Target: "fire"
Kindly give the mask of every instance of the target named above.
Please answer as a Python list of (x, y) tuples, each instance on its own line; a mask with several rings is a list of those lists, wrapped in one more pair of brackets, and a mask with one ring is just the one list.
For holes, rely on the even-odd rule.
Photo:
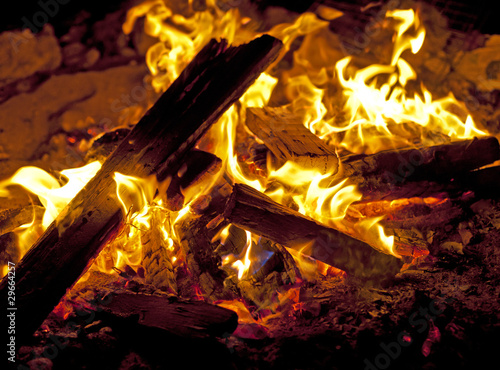
[[(238, 280), (240, 280), (248, 278), (261, 268), (274, 253), (263, 249), (260, 243), (260, 237), (248, 231), (245, 231), (245, 245), (240, 255), (230, 254), (222, 257), (222, 267), (227, 266), (236, 272)], [(214, 238), (224, 245), (229, 234), (229, 230), (230, 224), (221, 231), (219, 235)]]
[[(466, 139), (487, 134), (476, 127), (464, 104), (456, 100), (452, 95), (438, 99), (433, 99), (432, 95), (422, 84), (420, 94), (417, 90), (411, 98), (406, 88), (408, 81), (417, 80), (417, 74), (411, 66), (402, 56), (407, 49), (416, 54), (423, 45), (425, 37), (425, 29), (417, 14), (412, 9), (388, 11), (386, 15), (387, 19), (395, 21), (395, 36), (394, 46), (390, 62), (386, 64), (374, 64), (353, 72), (351, 67), (352, 57), (341, 58), (335, 65), (335, 71), (345, 102), (343, 109), (347, 117), (341, 124), (325, 107), (324, 102), (333, 100), (328, 91), (315, 86), (307, 75), (294, 77), (288, 89), (300, 99), (307, 102), (310, 108), (303, 112), (304, 104), (292, 104), (295, 112), (303, 117), (305, 126), (324, 139), (355, 153), (375, 153), (382, 150), (411, 145), (416, 135), (421, 132), (420, 138), (424, 144), (434, 144), (425, 134), (431, 132), (440, 132), (454, 139)], [(452, 112), (457, 109), (461, 112), (460, 116)], [(344, 133), (340, 140), (339, 133)], [(326, 83), (320, 80), (319, 84)]]
[(85, 166), (78, 168), (64, 170), (60, 172), (61, 178), (58, 179), (39, 168), (30, 166), (21, 168), (10, 178), (0, 182), (0, 197), (10, 196), (7, 187), (17, 185), (21, 186), (28, 191), (36, 195), (45, 209), (42, 222), (34, 219), (31, 223), (20, 226), (16, 231), (19, 238), (19, 248), (23, 255), (42, 233), (65, 207), (97, 172), (101, 167), (100, 162), (92, 162)]
[[(394, 237), (387, 234), (380, 224), (381, 216), (360, 218), (355, 224), (348, 224), (346, 217), (353, 204), (362, 200), (362, 194), (340, 173), (322, 173), (316, 169), (304, 168), (290, 161), (275, 169), (269, 161), (265, 174), (247, 171), (238, 157), (236, 146), (242, 135), (252, 135), (244, 125), (246, 108), (257, 108), (279, 103), (288, 106), (311, 132), (338, 148), (342, 147), (353, 153), (375, 153), (382, 150), (411, 145), (417, 138), (424, 144), (433, 144), (430, 133), (438, 132), (455, 139), (465, 139), (487, 134), (478, 129), (463, 104), (451, 95), (437, 99), (422, 85), (410, 94), (410, 81), (418, 81), (417, 73), (404, 58), (405, 52), (418, 53), (425, 41), (425, 29), (417, 13), (413, 9), (388, 11), (386, 24), (394, 31), (393, 50), (389, 60), (362, 68), (355, 68), (356, 58), (340, 56), (329, 43), (328, 23), (309, 12), (298, 16), (294, 22), (274, 26), (267, 33), (282, 40), (285, 46), (283, 54), (221, 118), (208, 133), (209, 144), (198, 144), (202, 150), (209, 150), (222, 159), (222, 171), (195, 188), (186, 190), (184, 208), (176, 213), (166, 209), (160, 189), (169, 184), (158, 184), (155, 178), (141, 179), (118, 173), (114, 173), (117, 195), (125, 216), (124, 230), (97, 258), (94, 267), (109, 274), (124, 267), (139, 268), (142, 260), (142, 238), (151, 225), (154, 211), (159, 210), (162, 216), (157, 221), (166, 249), (172, 253), (180, 242), (174, 226), (190, 214), (190, 204), (211, 189), (222, 176), (234, 183), (243, 183), (267, 194), (276, 201), (296, 208), (300, 213), (365, 241), (380, 251), (399, 257), (394, 245)], [(145, 32), (159, 41), (147, 51), (146, 62), (152, 77), (152, 85), (157, 92), (166, 90), (203, 46), (212, 38), (223, 38), (235, 45), (247, 42), (260, 35), (258, 22), (242, 16), (236, 7), (223, 12), (213, 0), (206, 0), (206, 10), (195, 11), (189, 7), (182, 15), (168, 7), (163, 0), (150, 0), (136, 6), (129, 11), (122, 30), (127, 34), (131, 33), (138, 18), (145, 17)], [(67, 179), (66, 183), (35, 167), (23, 167), (11, 178), (0, 183), (0, 196), (8, 196), (7, 186), (18, 184), (37, 195), (46, 210), (42, 222), (36, 220), (19, 228), (22, 255), (70, 201), (100, 169), (98, 161), (81, 168), (62, 171), (61, 175)], [(233, 271), (239, 280), (246, 280), (270, 258), (270, 252), (261, 247), (258, 236), (246, 231), (246, 242), (241, 254), (222, 256), (222, 267)], [(314, 279), (317, 272), (323, 275), (342, 275), (341, 271), (306, 256), (309, 245), (305, 245), (301, 250), (290, 250), (304, 278)], [(276, 72), (275, 68), (298, 37), (304, 37), (301, 46), (293, 53), (293, 68)], [(236, 301), (224, 303), (244, 313), (249, 323), (256, 323), (243, 303)], [(332, 20), (342, 14), (322, 5), (318, 10), (322, 18)], [(297, 290), (290, 289), (282, 300), (299, 303)], [(173, 265), (183, 264), (182, 256), (170, 256)], [(228, 227), (217, 236), (223, 245), (228, 231)], [(196, 285), (195, 290), (200, 298), (203, 294)], [(272, 101), (274, 93), (280, 98)], [(341, 100), (341, 106), (332, 103)]]
[(97, 172), (101, 166), (99, 162), (93, 162), (83, 167), (64, 170), (59, 173), (67, 179), (67, 183), (61, 186), (61, 181), (52, 176), (46, 172), (36, 167), (24, 167), (20, 169), (10, 178), (0, 183), (0, 196), (8, 196), (8, 192), (5, 188), (12, 185), (20, 185), (32, 193), (37, 195), (40, 201), (46, 210), (43, 219), (43, 225), (44, 229), (48, 227), (52, 221), (56, 218), (59, 213), (76, 195)]
[[(242, 259), (238, 259), (231, 264), (231, 267), (238, 271), (238, 279), (242, 279), (248, 275), (251, 264), (250, 254), (252, 245), (251, 233), (249, 231), (245, 231), (246, 235), (246, 241), (244, 257)], [(223, 259), (222, 264), (223, 266), (229, 264), (232, 256), (228, 256)]]

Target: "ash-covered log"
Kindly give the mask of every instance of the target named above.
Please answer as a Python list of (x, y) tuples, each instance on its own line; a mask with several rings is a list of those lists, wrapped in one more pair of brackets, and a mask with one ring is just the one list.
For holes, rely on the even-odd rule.
[[(247, 44), (229, 48), (226, 42), (210, 41), (199, 53), (138, 123), (127, 137), (107, 159), (98, 173), (68, 205), (27, 253), (16, 267), (15, 281), (16, 339), (18, 346), (26, 342), (94, 259), (107, 241), (116, 233), (123, 221), (123, 215), (117, 196), (113, 172), (119, 172), (128, 176), (146, 177), (156, 173), (173, 174), (178, 170), (186, 154), (215, 121), (241, 96), (277, 55), (282, 45), (280, 41), (265, 34)], [(9, 290), (8, 280), (4, 279), (0, 286), (0, 299), (6, 303)], [(8, 328), (6, 315), (2, 314), (2, 328)]]
[(364, 242), (336, 230), (323, 225), (318, 222), (274, 201), (266, 195), (244, 184), (235, 184), (231, 195), (226, 205), (224, 216), (228, 222), (290, 248), (301, 248), (308, 242), (315, 241), (309, 254), (313, 258), (343, 270), (359, 279), (379, 282), (395, 276), (402, 266), (402, 262), (396, 257), (379, 252)]

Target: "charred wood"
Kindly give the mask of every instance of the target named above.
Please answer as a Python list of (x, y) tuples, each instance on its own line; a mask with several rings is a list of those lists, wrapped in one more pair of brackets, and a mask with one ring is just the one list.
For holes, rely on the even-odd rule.
[(381, 194), (396, 191), (404, 184), (408, 182), (425, 181), (431, 181), (448, 183), (454, 177), (459, 176), (500, 159), (500, 149), (498, 141), (495, 137), (486, 137), (417, 149), (403, 149), (383, 151), (372, 155), (355, 156), (341, 160), (343, 169), (342, 176), (349, 178), (351, 182), (359, 185), (360, 190), (363, 194), (365, 199), (380, 199)]
[(236, 329), (238, 322), (238, 317), (236, 313), (230, 310), (200, 301), (180, 301), (173, 297), (167, 295), (163, 296), (142, 294), (124, 293), (111, 294), (108, 304), (102, 304), (100, 308), (107, 314), (142, 326), (164, 330), (177, 336), (196, 338), (211, 336), (220, 336), (231, 333)]
[[(18, 324), (16, 331), (18, 343), (23, 343), (31, 336), (64, 295), (86, 269), (108, 240), (116, 233), (123, 221), (123, 214), (116, 195), (116, 187), (113, 177), (115, 171), (129, 176), (146, 177), (156, 173), (173, 174), (188, 152), (208, 129), (245, 91), (276, 56), (281, 46), (281, 42), (269, 36), (263, 36), (247, 44), (237, 47), (228, 47), (226, 42), (209, 42), (138, 123), (123, 142), (107, 159), (98, 173), (70, 203), (32, 247), (16, 267), (16, 300)], [(0, 297), (7, 302), (8, 282), (5, 278), (0, 285)]]
[[(393, 256), (388, 255), (375, 250), (367, 244), (341, 232), (323, 225), (291, 209), (277, 203), (267, 196), (246, 185), (236, 183), (224, 211), (224, 216), (228, 222), (291, 248), (301, 247), (308, 242), (314, 241), (310, 256), (320, 261), (341, 269), (358, 278), (378, 280), (396, 274), (401, 266), (399, 260)], [(377, 270), (377, 266), (384, 266), (384, 271)]]
[[(215, 175), (221, 168), (222, 161), (218, 157), (211, 153), (193, 149), (187, 156), (182, 166), (177, 173), (172, 176), (170, 183), (166, 191), (166, 206), (169, 210), (178, 211), (183, 208), (187, 189), (193, 187), (202, 182), (208, 177)], [(161, 180), (161, 174), (158, 174), (159, 180)]]

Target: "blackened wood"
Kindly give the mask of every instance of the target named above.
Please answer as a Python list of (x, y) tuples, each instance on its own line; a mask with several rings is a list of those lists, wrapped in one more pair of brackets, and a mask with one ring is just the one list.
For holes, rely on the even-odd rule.
[(447, 182), (454, 177), (465, 174), (471, 171), (500, 159), (500, 149), (498, 141), (495, 137), (479, 138), (418, 149), (405, 149), (384, 151), (371, 155), (363, 155), (341, 160), (343, 171), (342, 176), (348, 177), (352, 183), (358, 184), (365, 199), (380, 199), (383, 193), (389, 193), (408, 182), (427, 181)]
[(221, 178), (221, 182), (214, 187), (209, 195), (211, 200), (208, 206), (201, 215), (189, 214), (175, 223), (174, 228), (185, 263), (188, 269), (192, 284), (188, 287), (189, 291), (182, 291), (179, 286), (180, 296), (188, 296), (193, 293), (193, 286), (199, 287), (203, 296), (212, 299), (224, 299), (223, 282), (228, 275), (220, 268), (220, 257), (215, 251), (219, 244), (212, 240), (223, 227), (228, 225), (223, 220), (216, 228), (211, 228), (207, 226), (214, 218), (223, 213), (225, 202), (227, 198), (225, 192), (220, 193), (219, 190), (224, 189), (226, 182)]
[(260, 270), (255, 273), (252, 277), (257, 281), (261, 281), (273, 271), (282, 272), (285, 279), (284, 278), (286, 284), (292, 284), (296, 282), (297, 278), (301, 278), (300, 272), (296, 265), (292, 256), (285, 247), (266, 238), (261, 238), (260, 242), (265, 249), (273, 252), (273, 254)]
[(179, 211), (184, 206), (185, 196), (185, 192), (187, 188), (194, 186), (204, 181), (207, 177), (215, 175), (221, 168), (222, 163), (221, 159), (211, 153), (199, 150), (192, 149), (186, 157), (184, 162), (179, 170), (172, 178), (166, 192), (166, 207), (172, 211)]
[[(68, 205), (27, 253), (16, 268), (17, 344), (22, 343), (31, 336), (64, 295), (86, 269), (105, 244), (116, 232), (123, 220), (122, 210), (117, 199), (114, 172), (137, 177), (146, 177), (158, 172), (169, 173), (171, 168), (177, 170), (180, 162), (197, 141), (208, 129), (246, 90), (276, 56), (281, 46), (281, 41), (265, 35), (247, 44), (237, 47), (228, 47), (225, 41), (219, 42), (212, 40), (207, 44), (137, 124), (120, 146), (107, 158), (99, 172)], [(0, 284), (0, 301), (7, 302), (8, 286), (6, 278)]]
[(142, 326), (161, 329), (177, 336), (196, 338), (211, 336), (221, 336), (230, 334), (235, 330), (238, 324), (238, 315), (233, 311), (200, 301), (180, 301), (167, 295), (163, 296), (127, 293), (118, 293), (112, 295), (109, 303), (103, 304), (100, 308), (106, 313), (129, 321)]
[(317, 169), (323, 174), (329, 173), (336, 174), (338, 167), (338, 159), (334, 149), (326, 144), (304, 126), (300, 118), (290, 113), (286, 108), (280, 107), (276, 108), (266, 107), (264, 108), (249, 108), (246, 112), (246, 124), (251, 131), (268, 147), (278, 160), (278, 164), (283, 164), (289, 160), (309, 169)]
[(231, 195), (224, 211), (224, 216), (228, 222), (291, 248), (300, 248), (306, 243), (314, 241), (310, 256), (320, 261), (341, 269), (358, 278), (376, 280), (395, 275), (402, 265), (396, 257), (378, 252), (364, 242), (321, 224), (289, 208), (275, 202), (266, 195), (244, 184), (235, 184)]

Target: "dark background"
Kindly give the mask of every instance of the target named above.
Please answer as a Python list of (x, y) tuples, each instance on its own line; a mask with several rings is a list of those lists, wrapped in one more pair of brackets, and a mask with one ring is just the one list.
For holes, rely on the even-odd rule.
[[(61, 5), (55, 0), (17, 0), (4, 4), (4, 8), (0, 15), (0, 31), (11, 29), (17, 29), (25, 27), (24, 17), (32, 21), (36, 14), (42, 10), (40, 3), (51, 4), (57, 4), (59, 8), (55, 15), (50, 17), (49, 21), (55, 28), (58, 35), (68, 29), (75, 16), (82, 10), (89, 12), (93, 19), (102, 19), (105, 14), (118, 10), (122, 6), (141, 2), (138, 0), (103, 0), (98, 2), (85, 0), (59, 0), (68, 3)], [(500, 27), (496, 19), (495, 12), (490, 2), (473, 0), (424, 0), (427, 2), (433, 4), (445, 14), (450, 20), (450, 27), (459, 31), (466, 32), (477, 30), (485, 34), (500, 33)], [(371, 2), (371, 0), (353, 0), (349, 1), (335, 0), (252, 0), (262, 9), (271, 5), (278, 5), (298, 12), (302, 12), (319, 3), (323, 3), (342, 10), (352, 12)]]

